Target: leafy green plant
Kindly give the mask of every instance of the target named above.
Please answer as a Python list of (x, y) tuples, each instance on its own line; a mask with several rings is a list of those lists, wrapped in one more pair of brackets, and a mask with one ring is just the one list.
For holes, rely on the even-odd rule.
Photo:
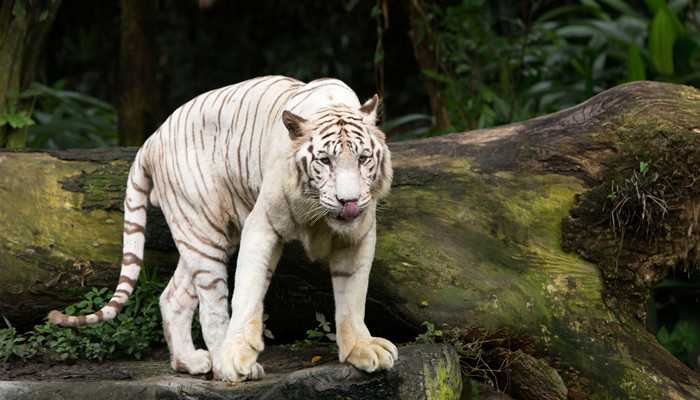
[(24, 355), (24, 346), (25, 338), (18, 335), (14, 327), (12, 327), (9, 321), (3, 316), (3, 319), (7, 327), (0, 330), (0, 363), (6, 363), (12, 356), (23, 357)]
[(661, 327), (657, 334), (657, 340), (671, 353), (686, 364), (697, 368), (697, 358), (700, 353), (700, 324), (687, 320), (679, 320), (670, 330), (665, 326)]
[(585, 0), (545, 9), (542, 2), (531, 2), (528, 12), (518, 12), (506, 1), (463, 0), (459, 3), (447, 6), (438, 2), (428, 2), (420, 36), (437, 57), (437, 68), (423, 71), (426, 77), (442, 85), (441, 94), (446, 104), (452, 130), (482, 128), (521, 120), (574, 105), (613, 85), (633, 80), (650, 79), (700, 85), (700, 13), (691, 1), (646, 0), (647, 10), (640, 10), (629, 0)]
[(34, 106), (31, 117), (37, 122), (27, 129), (27, 146), (37, 148), (78, 148), (116, 146), (118, 136), (117, 125), (117, 114), (115, 109), (107, 103), (82, 93), (65, 90), (63, 81), (58, 81), (52, 86), (48, 86), (37, 83), (33, 83), (29, 89), (20, 94), (20, 98), (34, 101)]
[(648, 78), (678, 82), (700, 84), (700, 75), (696, 72), (700, 62), (700, 35), (697, 24), (699, 16), (692, 3), (685, 0), (668, 2), (664, 0), (646, 0), (647, 11), (639, 10), (630, 2), (618, 0), (582, 0), (580, 6), (567, 8), (565, 12), (557, 13), (558, 18), (568, 13), (567, 18), (561, 18), (556, 31), (558, 36), (562, 38), (560, 45), (586, 46), (596, 48), (601, 82), (611, 84)]
[(442, 330), (438, 329), (433, 323), (425, 320), (422, 324), (426, 328), (425, 332), (418, 335), (415, 340), (416, 343), (434, 343), (441, 340), (443, 338), (443, 334)]
[(315, 317), (318, 324), (315, 328), (309, 329), (305, 332), (305, 338), (301, 340), (297, 340), (290, 344), (289, 343), (289, 348), (295, 351), (310, 346), (323, 345), (330, 343), (331, 346), (335, 346), (336, 336), (332, 331), (331, 323), (327, 321), (324, 314), (316, 312)]
[(452, 130), (475, 129), (522, 120), (553, 109), (565, 103), (575, 101), (567, 99), (575, 88), (560, 83), (565, 76), (566, 61), (573, 56), (555, 46), (556, 37), (552, 32), (554, 23), (547, 21), (533, 21), (533, 16), (538, 14), (537, 1), (525, 17), (518, 15), (505, 1), (487, 2), (483, 0), (465, 0), (455, 5), (445, 7), (435, 2), (429, 5), (423, 34), (433, 47), (438, 59), (436, 69), (422, 71), (427, 77), (441, 84)]
[[(140, 359), (152, 344), (164, 342), (160, 328), (160, 319), (157, 294), (153, 286), (146, 284), (139, 284), (123, 310), (114, 320), (101, 324), (85, 326), (76, 329), (59, 327), (48, 322), (35, 328), (28, 340), (30, 344), (46, 349), (45, 355), (52, 359), (66, 360), (75, 359), (101, 360), (106, 358), (125, 357)], [(112, 293), (104, 289), (92, 289), (80, 302), (65, 309), (68, 315), (79, 315), (95, 312), (111, 298)]]
[(654, 288), (647, 310), (646, 324), (650, 332), (655, 335), (660, 344), (680, 360), (690, 367), (700, 371), (700, 317), (697, 312), (697, 308), (700, 301), (700, 271), (696, 266), (684, 272), (676, 271), (669, 277), (658, 283)]
[(11, 128), (18, 129), (30, 126), (35, 124), (30, 115), (28, 111), (11, 111), (1, 114), (0, 115), (0, 127), (4, 125), (9, 125)]
[(0, 147), (18, 148), (25, 147), (26, 143), (27, 128), (36, 123), (31, 117), (31, 110), (34, 104), (24, 104), (27, 102), (20, 102), (20, 97), (15, 90), (5, 95), (4, 105), (0, 107)]
[(333, 342), (335, 342), (336, 338), (335, 334), (332, 333), (331, 324), (326, 318), (324, 314), (316, 312), (315, 316), (318, 323), (317, 327), (310, 329), (306, 331), (306, 337), (305, 342), (310, 343), (317, 343), (326, 340)]
[[(61, 327), (48, 322), (35, 326), (32, 331), (24, 335), (17, 335), (13, 328), (9, 327), (0, 331), (0, 359), (5, 360), (13, 356), (24, 358), (40, 357), (50, 360), (62, 361), (79, 359), (98, 360), (117, 358), (141, 358), (155, 345), (164, 343), (161, 327), (161, 320), (159, 308), (159, 295), (164, 285), (159, 282), (155, 273), (145, 268), (139, 279), (138, 284), (121, 313), (113, 321), (76, 328)], [(93, 288), (78, 302), (65, 308), (66, 315), (83, 315), (97, 311), (111, 299), (113, 293), (105, 289)]]
[(646, 175), (648, 173), (649, 169), (649, 163), (644, 161), (640, 161), (639, 167), (639, 171), (642, 175)]
[(432, 128), (433, 122), (433, 118), (431, 115), (418, 113), (414, 113), (405, 115), (385, 121), (381, 127), (382, 131), (386, 133), (387, 137), (394, 141), (401, 140), (406, 140), (431, 136), (435, 132)]

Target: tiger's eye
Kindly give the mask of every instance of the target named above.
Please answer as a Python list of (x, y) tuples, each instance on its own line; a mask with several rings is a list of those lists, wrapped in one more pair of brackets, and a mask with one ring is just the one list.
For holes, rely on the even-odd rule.
[(330, 159), (328, 157), (324, 157), (319, 159), (322, 163), (326, 165), (330, 165), (331, 163)]
[(363, 155), (361, 156), (360, 156), (358, 160), (360, 164), (364, 164), (369, 158), (368, 156)]

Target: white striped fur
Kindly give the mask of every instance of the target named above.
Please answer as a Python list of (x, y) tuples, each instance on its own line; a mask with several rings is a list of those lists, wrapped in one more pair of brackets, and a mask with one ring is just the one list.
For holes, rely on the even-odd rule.
[[(375, 208), (377, 200), (388, 193), (392, 177), (391, 159), (382, 133), (375, 125), (379, 102), (376, 96), (361, 106), (354, 91), (337, 79), (320, 79), (306, 84), (284, 76), (267, 76), (208, 92), (179, 107), (138, 151), (130, 172), (126, 188), (123, 261), (119, 284), (111, 301), (95, 314), (75, 317), (53, 311), (48, 315), (52, 322), (70, 327), (113, 319), (134, 289), (143, 256), (146, 210), (149, 203), (162, 209), (180, 254), (180, 261), (160, 299), (164, 330), (174, 369), (196, 375), (213, 369), (215, 378), (233, 382), (248, 379), (261, 379), (264, 373), (256, 358), (264, 346), (262, 338), (263, 299), (285, 241), (299, 239), (311, 258), (329, 261), (336, 303), (336, 325), (340, 359), (368, 372), (392, 367), (397, 357), (396, 347), (385, 339), (372, 337), (364, 323), (365, 298), (376, 238)], [(239, 243), (235, 283), (231, 304), (233, 317), (229, 319), (226, 264)], [(191, 336), (191, 320), (197, 305), (207, 350), (195, 350)]]

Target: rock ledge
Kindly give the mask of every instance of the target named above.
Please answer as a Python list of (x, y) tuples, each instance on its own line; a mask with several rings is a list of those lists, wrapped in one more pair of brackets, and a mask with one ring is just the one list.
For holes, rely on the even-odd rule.
[[(274, 367), (276, 358), (297, 355), (290, 350), (274, 350), (261, 360), (264, 365), (273, 365), (271, 372), (261, 381), (231, 385), (171, 372), (166, 361), (150, 361), (115, 363), (110, 366), (110, 379), (101, 379), (99, 373), (101, 365), (90, 364), (97, 374), (85, 373), (86, 364), (64, 368), (64, 374), (60, 376), (20, 377), (0, 381), (0, 399), (7, 400), (99, 399), (103, 400), (196, 399), (218, 400), (233, 399), (399, 399), (403, 400), (424, 399), (458, 399), (462, 388), (459, 360), (453, 347), (445, 345), (409, 345), (399, 348), (400, 358), (393, 370), (371, 374), (364, 373), (347, 364), (332, 362), (314, 367), (285, 371), (283, 367)], [(71, 374), (71, 367), (77, 372)]]

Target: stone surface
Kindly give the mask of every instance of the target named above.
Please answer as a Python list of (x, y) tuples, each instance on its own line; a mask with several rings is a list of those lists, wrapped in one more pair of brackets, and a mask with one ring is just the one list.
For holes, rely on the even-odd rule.
[[(89, 399), (112, 400), (191, 399), (241, 399), (398, 399), (402, 400), (423, 399), (459, 399), (462, 387), (461, 374), (458, 357), (454, 349), (446, 345), (409, 345), (399, 349), (400, 359), (392, 370), (370, 374), (362, 372), (347, 364), (341, 364), (335, 361), (312, 367), (294, 369), (316, 351), (293, 351), (286, 348), (274, 348), (267, 351), (261, 361), (268, 369), (268, 374), (263, 380), (232, 385), (172, 372), (165, 361), (150, 361), (95, 364), (81, 363), (71, 366), (46, 366), (46, 370), (28, 375), (13, 376), (11, 371), (4, 373), (12, 379), (0, 381), (0, 400)], [(333, 353), (329, 349), (317, 350), (323, 360), (329, 360)]]

